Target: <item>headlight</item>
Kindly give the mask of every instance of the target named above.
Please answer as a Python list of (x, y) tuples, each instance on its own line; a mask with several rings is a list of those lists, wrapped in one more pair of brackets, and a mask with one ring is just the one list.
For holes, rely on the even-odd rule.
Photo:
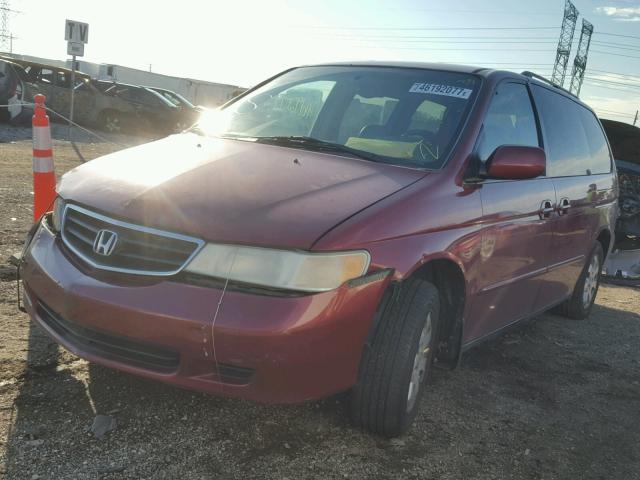
[(186, 268), (188, 272), (240, 282), (273, 288), (314, 292), (327, 291), (337, 288), (345, 282), (363, 275), (369, 267), (370, 259), (368, 252), (362, 251), (327, 253), (311, 253), (241, 246), (207, 244)]
[(51, 220), (51, 225), (55, 233), (59, 232), (61, 230), (62, 222), (63, 215), (65, 207), (65, 202), (62, 198), (58, 196), (55, 200)]

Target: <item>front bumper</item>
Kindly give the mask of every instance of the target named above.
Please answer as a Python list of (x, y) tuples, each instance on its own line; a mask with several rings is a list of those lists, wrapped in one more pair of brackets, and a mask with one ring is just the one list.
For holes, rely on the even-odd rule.
[(292, 297), (269, 296), (191, 285), (167, 279), (141, 282), (137, 279), (94, 275), (75, 259), (43, 222), (36, 232), (24, 256), (21, 271), (26, 294), (25, 306), (31, 317), (59, 343), (76, 355), (106, 366), (191, 389), (269, 403), (293, 403), (325, 397), (350, 388), (355, 384), (362, 351), (376, 308), (389, 281), (388, 277), (351, 287), (345, 285), (333, 291), (318, 294)]

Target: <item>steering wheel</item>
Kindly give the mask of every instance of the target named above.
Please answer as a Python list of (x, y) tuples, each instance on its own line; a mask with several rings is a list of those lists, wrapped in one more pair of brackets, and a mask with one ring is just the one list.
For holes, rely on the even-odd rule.
[[(439, 156), (437, 138), (436, 134), (427, 130), (417, 129), (409, 129), (400, 136), (405, 137), (421, 137), (423, 141), (419, 142), (417, 153), (418, 151), (422, 159), (428, 161), (437, 161)], [(432, 160), (429, 160), (429, 156)]]
[(427, 130), (419, 129), (411, 129), (401, 134), (402, 137), (406, 137), (415, 136), (422, 137), (422, 139), (433, 145), (437, 145), (437, 135), (434, 133)]

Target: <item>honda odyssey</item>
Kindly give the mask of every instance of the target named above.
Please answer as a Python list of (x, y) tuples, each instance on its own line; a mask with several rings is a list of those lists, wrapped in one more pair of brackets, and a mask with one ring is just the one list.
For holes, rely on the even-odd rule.
[(413, 421), (434, 363), (455, 366), (466, 349), (551, 308), (575, 320), (587, 317), (595, 300), (602, 263), (610, 247), (616, 216), (616, 178), (608, 142), (594, 113), (577, 98), (533, 75), (462, 66), (399, 63), (364, 63), (311, 66), (291, 69), (262, 83), (207, 116), (187, 132), (102, 157), (70, 171), (60, 179), (55, 207), (30, 234), (21, 265), (27, 311), (63, 347), (92, 362), (187, 388), (263, 402), (303, 402), (350, 390), (350, 415), (356, 425), (384, 436), (402, 435)]

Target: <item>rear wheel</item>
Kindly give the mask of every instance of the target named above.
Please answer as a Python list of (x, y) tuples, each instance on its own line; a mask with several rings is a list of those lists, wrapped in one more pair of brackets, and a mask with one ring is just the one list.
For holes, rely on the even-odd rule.
[(358, 381), (352, 392), (351, 403), (351, 417), (354, 424), (371, 432), (390, 437), (401, 435), (409, 428), (418, 410), (420, 399), (425, 389), (425, 383), (431, 372), (437, 341), (440, 313), (439, 292), (433, 284), (419, 279), (411, 279), (404, 285), (397, 299), (386, 302), (378, 316), (362, 360)]
[(584, 268), (577, 282), (573, 292), (571, 298), (564, 303), (559, 308), (559, 313), (573, 319), (585, 319), (589, 314), (595, 301), (599, 287), (600, 277), (604, 258), (604, 254), (602, 246), (599, 241), (596, 244), (587, 260)]

